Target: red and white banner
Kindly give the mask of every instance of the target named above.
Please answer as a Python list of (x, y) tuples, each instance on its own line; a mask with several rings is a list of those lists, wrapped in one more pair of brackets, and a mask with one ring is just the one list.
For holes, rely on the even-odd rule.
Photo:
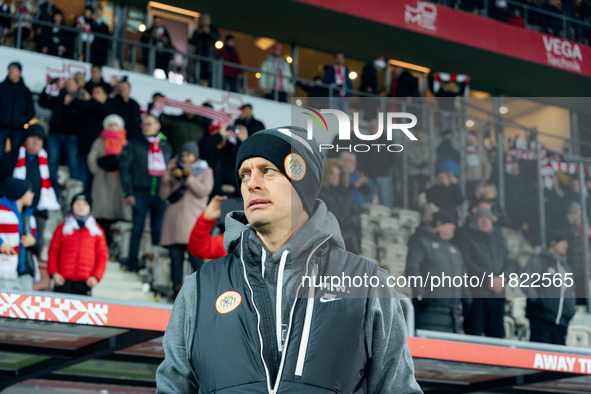
[(361, 0), (340, 1), (336, 0), (296, 0), (301, 2), (321, 7), (403, 29), (435, 37), (456, 43), (515, 58), (560, 69), (582, 75), (591, 76), (591, 47), (491, 19), (421, 0), (376, 0), (369, 2)]
[(175, 100), (168, 98), (159, 98), (154, 104), (150, 112), (151, 115), (158, 117), (164, 108), (164, 107), (169, 106), (181, 109), (186, 112), (188, 112), (214, 120), (216, 120), (222, 124), (233, 124), (233, 120), (224, 112), (215, 110), (206, 106), (199, 106), (191, 103)]

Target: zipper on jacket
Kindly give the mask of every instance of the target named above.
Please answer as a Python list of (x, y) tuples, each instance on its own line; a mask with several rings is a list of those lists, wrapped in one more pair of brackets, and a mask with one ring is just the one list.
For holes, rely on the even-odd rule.
[[(560, 297), (559, 306), (555, 322), (556, 325), (559, 325), (563, 309), (564, 300), (564, 296), (565, 290), (564, 281), (563, 281), (561, 286)], [(564, 277), (564, 269), (563, 269), (559, 259), (557, 258), (556, 260), (559, 273), (561, 277)]]
[(316, 277), (318, 273), (318, 264), (315, 264), (312, 273), (312, 285), (309, 290), (305, 317), (303, 329), (298, 356), (296, 364), (295, 373), (296, 376), (302, 376), (305, 359), (309, 338), (313, 313), (315, 297), (315, 289), (314, 282)]

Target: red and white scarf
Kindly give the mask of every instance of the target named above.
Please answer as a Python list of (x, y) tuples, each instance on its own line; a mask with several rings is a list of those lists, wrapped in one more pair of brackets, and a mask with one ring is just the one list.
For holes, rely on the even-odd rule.
[[(70, 214), (66, 219), (63, 226), (62, 231), (63, 235), (67, 236), (72, 234), (76, 230), (80, 230), (80, 226), (79, 226), (78, 222), (74, 216)], [(103, 233), (100, 228), (97, 224), (96, 220), (93, 216), (89, 216), (84, 223), (85, 228), (88, 230), (91, 236), (101, 236)]]
[(166, 172), (166, 164), (164, 160), (164, 156), (160, 144), (161, 139), (159, 135), (154, 136), (150, 136), (145, 138), (149, 141), (148, 164), (148, 171), (150, 176), (154, 176), (159, 177), (164, 176)]
[[(15, 250), (16, 254), (11, 255), (5, 254), (0, 254), (0, 279), (14, 280), (18, 280), (18, 270), (22, 251), (20, 241), (21, 236), (19, 226), (19, 220), (17, 214), (10, 208), (0, 204), (0, 237), (4, 242)], [(37, 231), (35, 217), (33, 215), (26, 217), (29, 220), (30, 232), (33, 236), (37, 237)], [(34, 280), (36, 281), (40, 280), (40, 276), (37, 259), (34, 253), (30, 253), (35, 267)]]
[[(49, 211), (60, 210), (61, 208), (57, 200), (56, 195), (50, 180), (47, 155), (45, 150), (41, 149), (37, 155), (39, 164), (39, 171), (41, 179), (41, 189), (39, 201), (36, 209), (40, 211), (47, 210)], [(24, 145), (21, 145), (19, 149), (19, 153), (16, 165), (13, 171), (13, 177), (19, 179), (26, 179), (26, 150)]]

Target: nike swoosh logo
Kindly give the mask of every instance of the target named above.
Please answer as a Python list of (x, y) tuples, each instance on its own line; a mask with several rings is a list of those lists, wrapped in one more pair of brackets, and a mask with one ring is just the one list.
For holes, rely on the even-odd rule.
[(330, 302), (334, 301), (341, 300), (341, 298), (331, 298), (333, 299), (320, 298), (320, 302), (327, 303), (325, 302)]

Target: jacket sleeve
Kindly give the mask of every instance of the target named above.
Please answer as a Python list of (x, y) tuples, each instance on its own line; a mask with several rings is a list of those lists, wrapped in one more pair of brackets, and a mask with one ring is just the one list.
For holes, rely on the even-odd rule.
[[(414, 376), (414, 364), (407, 343), (407, 330), (401, 305), (394, 291), (386, 285), (382, 288), (378, 287), (378, 297), (370, 300), (370, 308), (365, 324), (365, 334), (370, 361), (368, 375), (368, 394), (383, 394), (398, 393), (413, 394), (422, 392)], [(377, 272), (381, 283), (386, 283), (387, 273), (381, 269)]]
[(103, 139), (97, 138), (93, 143), (90, 151), (87, 157), (87, 164), (90, 172), (94, 175), (96, 175), (102, 171), (100, 167), (98, 166), (97, 161), (99, 157), (100, 143)]
[(284, 69), (285, 71), (283, 75), (283, 87), (285, 92), (287, 93), (294, 94), (295, 92), (295, 86), (292, 80), (292, 76), (293, 77), (291, 68), (290, 64), (286, 61), (284, 61)]
[(198, 393), (198, 384), (189, 360), (192, 347), (192, 336), (196, 328), (195, 304), (197, 295), (196, 277), (193, 273), (185, 281), (175, 302), (163, 340), (163, 346), (165, 357), (156, 372), (157, 394), (181, 394)]
[(55, 101), (57, 98), (49, 96), (46, 92), (47, 86), (45, 86), (41, 94), (39, 95), (38, 104), (42, 107), (49, 109), (53, 109), (53, 105)]
[(63, 223), (56, 228), (52, 237), (48, 251), (48, 266), (47, 270), (50, 278), (54, 273), (58, 272), (58, 264), (61, 247), (64, 238), (62, 230), (63, 228)]
[(211, 168), (207, 168), (202, 174), (202, 176), (189, 176), (186, 181), (187, 190), (199, 198), (205, 197), (209, 195), (213, 189), (214, 180), (213, 177), (213, 171)]
[(261, 90), (270, 89), (272, 88), (272, 84), (271, 80), (273, 79), (273, 76), (269, 74), (274, 72), (272, 65), (273, 64), (267, 59), (262, 63), (261, 68), (261, 78), (259, 78), (259, 89)]
[(133, 184), (133, 180), (132, 167), (134, 163), (134, 155), (133, 142), (129, 142), (125, 147), (120, 157), (119, 167), (120, 169), (120, 178), (123, 190), (124, 197), (132, 196), (134, 195)]
[(191, 233), (187, 248), (189, 253), (199, 258), (206, 259), (214, 259), (224, 257), (227, 253), (224, 248), (223, 243), (223, 234), (215, 237), (211, 236), (212, 229), (216, 222), (216, 220), (205, 219), (203, 212), (199, 217)]
[(102, 231), (101, 235), (97, 238), (95, 245), (95, 264), (93, 272), (91, 276), (93, 276), (100, 282), (102, 278), (105, 271), (108, 259), (108, 248), (106, 238), (104, 231)]
[(173, 190), (177, 188), (173, 186), (174, 183), (178, 183), (179, 182), (175, 182), (174, 178), (170, 177), (166, 182), (163, 178), (160, 185), (159, 194), (160, 199), (164, 201), (165, 200), (171, 195), (173, 191)]

